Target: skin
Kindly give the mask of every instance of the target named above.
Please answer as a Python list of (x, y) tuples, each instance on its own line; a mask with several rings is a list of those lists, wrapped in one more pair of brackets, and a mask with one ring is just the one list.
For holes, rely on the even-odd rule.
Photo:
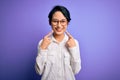
[[(66, 33), (68, 36), (69, 37), (67, 43), (66, 41), (66, 46), (70, 48), (77, 46), (76, 45), (74, 39), (70, 33), (66, 31), (68, 24), (68, 22), (66, 18), (60, 11), (56, 11), (53, 15), (52, 20), (57, 20), (58, 21), (56, 26), (55, 24), (54, 26), (54, 22), (51, 21), (51, 25), (52, 31), (50, 32), (45, 36), (44, 37), (42, 42), (40, 46), (42, 50), (43, 48), (43, 50), (47, 49), (47, 48), (51, 42), (51, 39), (49, 37), (52, 33), (53, 35), (58, 42), (58, 43), (62, 41), (64, 37), (64, 33)], [(60, 21), (66, 21), (64, 25), (61, 25)]]

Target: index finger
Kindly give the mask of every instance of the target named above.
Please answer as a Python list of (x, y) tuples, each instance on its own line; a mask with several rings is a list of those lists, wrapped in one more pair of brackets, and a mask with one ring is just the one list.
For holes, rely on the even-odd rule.
[(48, 33), (45, 37), (49, 37), (53, 32), (53, 29), (52, 31)]
[(71, 34), (67, 31), (66, 30), (66, 34), (67, 34), (69, 38), (73, 38)]

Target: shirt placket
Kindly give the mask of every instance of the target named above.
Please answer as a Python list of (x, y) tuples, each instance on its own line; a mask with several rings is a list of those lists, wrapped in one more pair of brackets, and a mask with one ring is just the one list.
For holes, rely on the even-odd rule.
[(64, 72), (63, 68), (64, 70), (63, 59), (64, 61), (63, 56), (62, 44), (59, 44), (59, 55), (60, 53), (59, 57), (59, 61), (58, 65), (60, 66), (59, 69), (59, 76), (60, 78), (58, 79), (63, 80), (64, 80)]

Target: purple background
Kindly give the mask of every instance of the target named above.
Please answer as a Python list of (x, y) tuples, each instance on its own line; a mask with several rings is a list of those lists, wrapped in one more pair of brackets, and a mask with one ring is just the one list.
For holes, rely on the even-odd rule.
[(70, 11), (72, 20), (71, 21), (68, 27), (68, 31), (79, 41), (80, 45), (81, 53), (82, 65), (82, 69), (78, 75), (76, 75), (76, 79), (79, 80), (120, 80), (120, 47), (120, 0), (73, 0), (62, 0), (64, 1), (58, 0), (25, 0), (0, 0), (0, 80), (40, 80), (40, 76), (37, 75), (34, 68), (35, 60), (37, 53), (37, 45), (40, 39), (42, 39), (44, 35), (46, 35), (51, 29), (48, 23), (48, 14), (52, 7), (57, 4), (66, 6)]

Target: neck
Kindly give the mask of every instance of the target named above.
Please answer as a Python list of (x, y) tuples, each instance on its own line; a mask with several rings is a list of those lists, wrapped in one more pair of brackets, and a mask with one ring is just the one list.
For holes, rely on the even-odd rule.
[(65, 35), (64, 34), (60, 35), (53, 34), (53, 35), (58, 42), (61, 42), (63, 39)]

